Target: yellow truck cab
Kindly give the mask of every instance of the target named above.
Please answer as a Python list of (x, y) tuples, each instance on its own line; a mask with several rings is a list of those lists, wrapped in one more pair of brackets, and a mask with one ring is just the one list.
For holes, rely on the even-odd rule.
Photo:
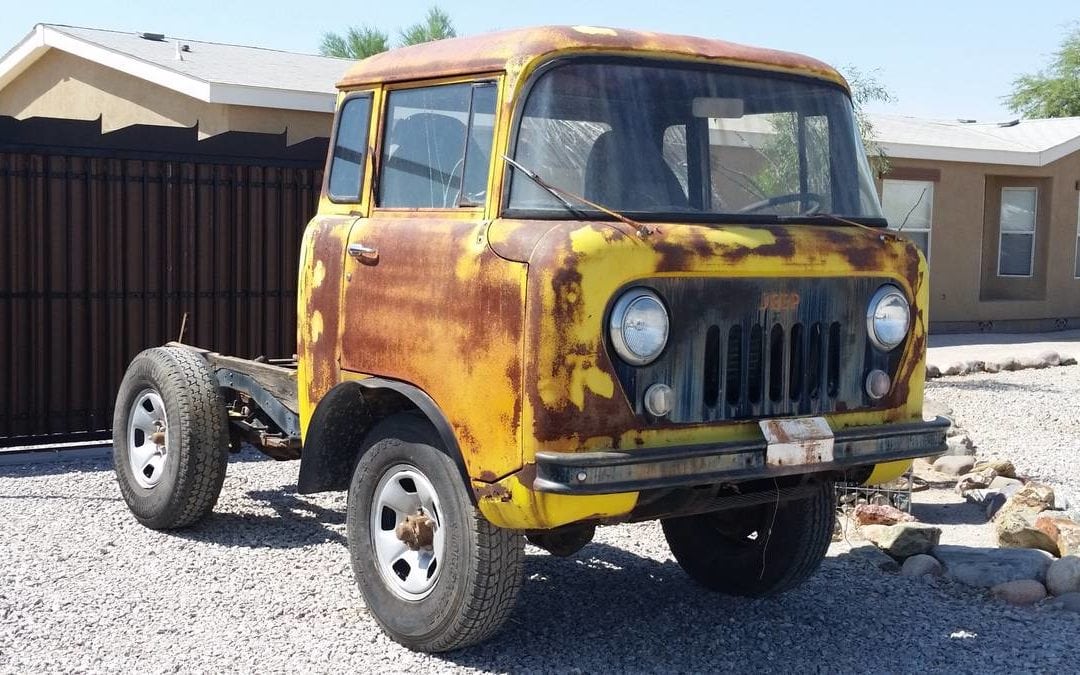
[(911, 462), (944, 448), (946, 420), (923, 420), (922, 405), (928, 298), (926, 261), (914, 245), (886, 229), (844, 81), (834, 69), (807, 57), (707, 39), (590, 27), (543, 27), (440, 41), (385, 52), (359, 62), (343, 77), (319, 209), (302, 239), (296, 364), (247, 361), (179, 344), (136, 356), (118, 395), (114, 428), (118, 478), (128, 504), (143, 523), (164, 529), (191, 524), (213, 509), (229, 452), (245, 439), (278, 459), (300, 459), (298, 491), (349, 490), (347, 528), (353, 569), (369, 610), (393, 639), (418, 650), (444, 651), (480, 641), (497, 631), (510, 613), (521, 580), (524, 540), (562, 556), (586, 546), (598, 525), (659, 519), (676, 560), (698, 583), (717, 592), (759, 596), (780, 592), (808, 578), (824, 556), (833, 530), (834, 484), (890, 481)]

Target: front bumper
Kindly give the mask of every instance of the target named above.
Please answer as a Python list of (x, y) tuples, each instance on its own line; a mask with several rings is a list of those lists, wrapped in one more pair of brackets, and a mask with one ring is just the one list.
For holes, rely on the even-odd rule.
[(650, 489), (734, 482), (796, 474), (841, 471), (857, 467), (932, 455), (945, 450), (949, 419), (938, 417), (933, 420), (841, 429), (834, 432), (833, 462), (780, 466), (766, 465), (766, 443), (765, 439), (702, 445), (641, 449), (631, 452), (606, 451), (571, 453), (541, 451), (536, 454), (536, 476), (532, 489), (541, 492), (574, 495), (597, 495), (633, 492)]

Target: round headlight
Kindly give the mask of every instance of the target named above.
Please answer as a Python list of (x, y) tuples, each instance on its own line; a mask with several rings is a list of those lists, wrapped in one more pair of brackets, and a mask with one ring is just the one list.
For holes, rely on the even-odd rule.
[(880, 288), (870, 300), (867, 312), (867, 329), (869, 338), (876, 347), (884, 351), (890, 351), (902, 343), (908, 332), (910, 321), (910, 308), (905, 296), (896, 286), (886, 285)]
[(665, 347), (668, 337), (669, 321), (666, 309), (656, 294), (646, 289), (637, 288), (629, 290), (619, 297), (612, 310), (609, 325), (611, 340), (616, 352), (623, 360), (632, 365), (645, 365), (656, 359)]

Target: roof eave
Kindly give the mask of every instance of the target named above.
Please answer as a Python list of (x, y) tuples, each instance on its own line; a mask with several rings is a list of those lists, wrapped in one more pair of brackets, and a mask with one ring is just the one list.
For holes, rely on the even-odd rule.
[(315, 92), (259, 87), (235, 84), (210, 83), (207, 102), (220, 104), (269, 108), (326, 113), (334, 113), (336, 99), (336, 92)]
[(887, 156), (902, 159), (910, 159), (1004, 165), (1039, 167), (1054, 160), (1047, 158), (1047, 153), (965, 148), (952, 146), (936, 146), (878, 141)]
[(5, 87), (41, 57), (48, 49), (45, 39), (45, 27), (39, 23), (34, 29), (0, 59), (0, 90)]

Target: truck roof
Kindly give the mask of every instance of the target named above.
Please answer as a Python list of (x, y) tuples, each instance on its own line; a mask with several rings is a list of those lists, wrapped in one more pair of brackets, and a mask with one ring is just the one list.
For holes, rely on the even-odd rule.
[(845, 81), (833, 68), (818, 60), (798, 54), (706, 38), (587, 26), (544, 26), (510, 30), (436, 41), (390, 50), (359, 61), (346, 72), (338, 87), (344, 89), (367, 84), (435, 78), (478, 73), (505, 71), (515, 76), (531, 69), (531, 65), (543, 58), (558, 52), (589, 52), (663, 54), (686, 58), (710, 59), (729, 64), (746, 65), (798, 72), (824, 78), (847, 86)]

